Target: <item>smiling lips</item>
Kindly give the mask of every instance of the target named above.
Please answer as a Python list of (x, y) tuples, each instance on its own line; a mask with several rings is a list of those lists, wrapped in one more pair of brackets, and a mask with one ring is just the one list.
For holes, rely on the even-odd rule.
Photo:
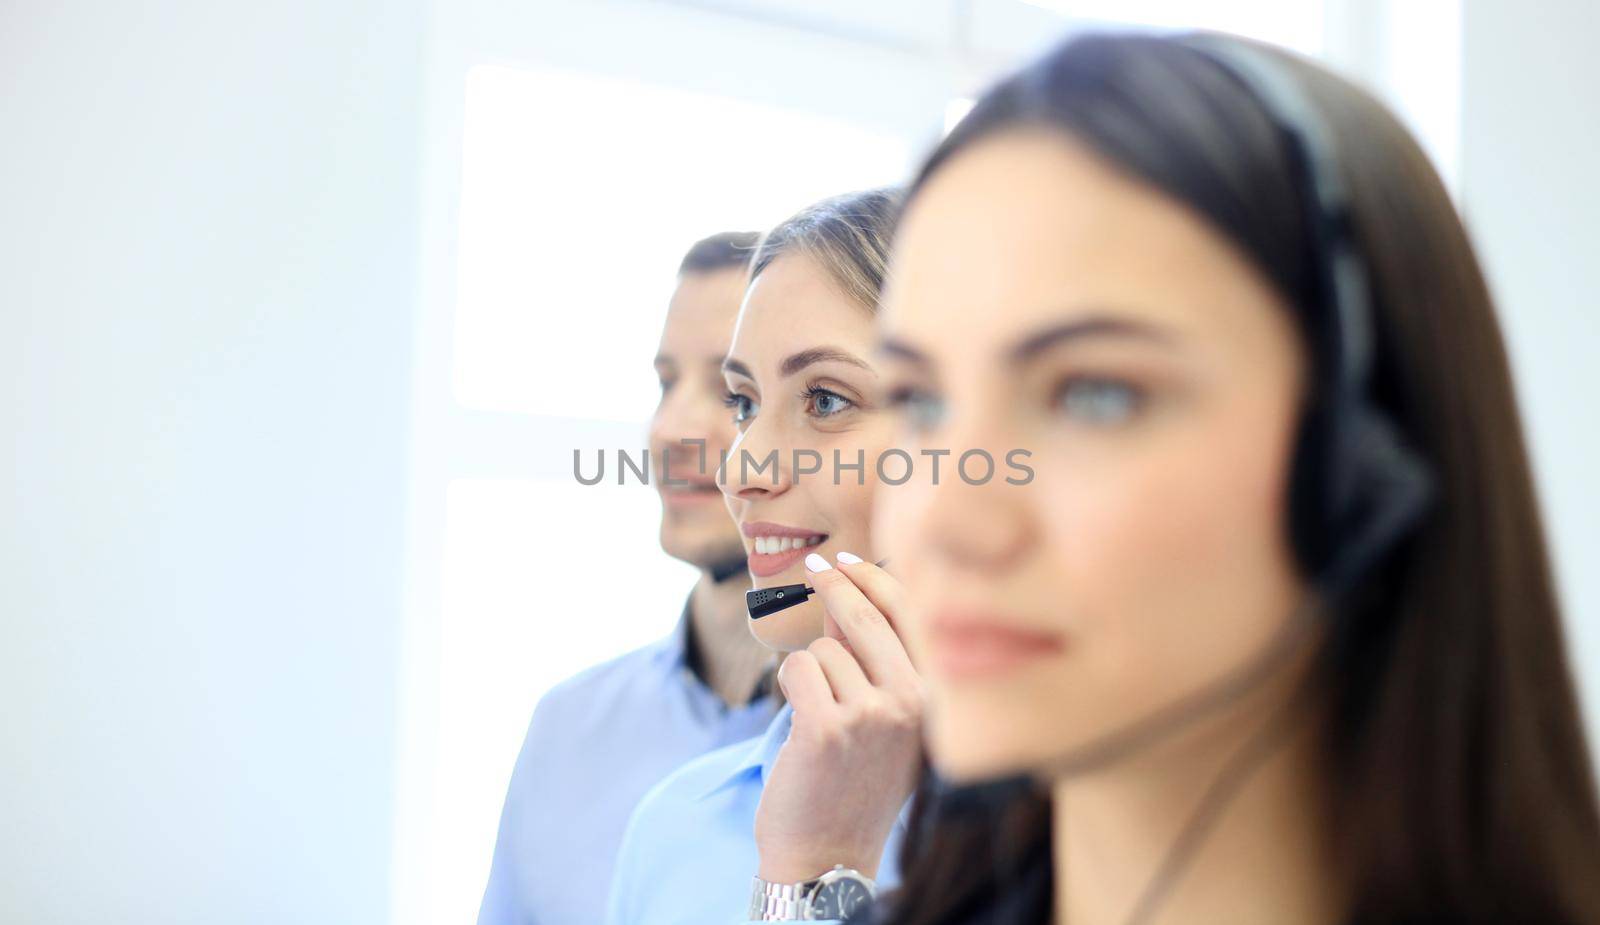
[(765, 522), (742, 524), (741, 530), (751, 541), (752, 553), (748, 559), (749, 569), (754, 576), (760, 578), (773, 576), (790, 567), (803, 558), (809, 550), (827, 540), (827, 534)]

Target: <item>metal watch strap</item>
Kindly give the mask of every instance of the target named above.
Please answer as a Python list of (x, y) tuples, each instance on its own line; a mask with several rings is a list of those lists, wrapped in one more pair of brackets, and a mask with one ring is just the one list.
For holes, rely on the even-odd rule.
[(749, 920), (762, 922), (781, 921), (810, 921), (817, 912), (813, 902), (820, 892), (832, 884), (844, 879), (852, 880), (864, 887), (869, 901), (876, 895), (874, 881), (855, 870), (839, 864), (815, 878), (795, 884), (767, 882), (758, 876), (753, 879), (753, 888), (749, 916)]
[(796, 884), (772, 883), (755, 876), (749, 913), (751, 921), (801, 921), (803, 891), (815, 881), (809, 881)]

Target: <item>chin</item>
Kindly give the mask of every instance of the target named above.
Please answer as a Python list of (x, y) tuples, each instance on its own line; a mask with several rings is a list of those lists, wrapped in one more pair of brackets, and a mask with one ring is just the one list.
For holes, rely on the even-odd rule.
[(959, 784), (974, 784), (1033, 772), (1048, 766), (1051, 756), (1067, 748), (1055, 749), (1053, 745), (1060, 735), (1059, 725), (1044, 711), (975, 709), (970, 705), (943, 703), (935, 691), (930, 700), (927, 728), (927, 745), (931, 762), (942, 777)]
[[(823, 617), (825, 613), (820, 602), (813, 599), (789, 609), (759, 619), (746, 620), (752, 635), (765, 646), (780, 652), (789, 652), (804, 649), (824, 634)], [(795, 582), (783, 580), (781, 575), (757, 581), (756, 587), (767, 587)]]
[(939, 747), (929, 742), (930, 762), (942, 778), (954, 784), (963, 785), (979, 784), (1013, 777), (1032, 772), (1040, 766), (1040, 762), (1028, 760), (1024, 754), (1009, 755), (1005, 753), (980, 749)]
[[(792, 566), (779, 573), (763, 576), (755, 575), (752, 571), (752, 587), (759, 588), (767, 588), (804, 583), (810, 584), (808, 572), (801, 566)], [(806, 605), (798, 605), (802, 607)]]

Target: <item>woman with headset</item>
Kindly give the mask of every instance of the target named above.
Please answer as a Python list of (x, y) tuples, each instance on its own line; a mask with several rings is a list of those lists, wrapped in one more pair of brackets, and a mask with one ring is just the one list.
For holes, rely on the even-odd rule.
[(892, 617), (927, 688), (927, 777), (904, 845), (902, 887), (863, 916), (878, 923), (1195, 923), (1600, 922), (1600, 815), (1502, 339), (1479, 265), (1445, 190), (1414, 141), (1378, 103), (1321, 68), (1273, 49), (1221, 37), (1082, 36), (994, 88), (928, 159), (907, 196), (880, 322), (883, 364), (905, 448), (1027, 447), (1036, 477), (1026, 484), (919, 479), (877, 493), (874, 531), (906, 587)]

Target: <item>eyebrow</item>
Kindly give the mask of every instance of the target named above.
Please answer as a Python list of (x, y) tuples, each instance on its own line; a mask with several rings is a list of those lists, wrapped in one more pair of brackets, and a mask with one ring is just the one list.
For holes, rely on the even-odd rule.
[[(1137, 322), (1101, 315), (1050, 326), (1025, 338), (1010, 350), (1012, 358), (1019, 361), (1029, 359), (1061, 341), (1092, 337), (1120, 337), (1146, 340), (1158, 343), (1171, 343), (1171, 338), (1156, 328)], [(921, 367), (932, 365), (928, 354), (905, 342), (886, 337), (876, 346), (876, 352)]]
[(919, 366), (925, 367), (931, 364), (928, 356), (916, 348), (906, 343), (890, 338), (883, 338), (876, 347), (876, 352), (891, 357)]
[[(678, 361), (676, 355), (666, 352), (660, 352), (653, 357), (653, 364), (657, 365), (668, 364), (676, 364)], [(709, 356), (699, 362), (701, 362), (719, 367), (726, 355)]]
[[(781, 377), (789, 377), (814, 364), (825, 362), (840, 362), (858, 367), (869, 372), (876, 372), (870, 364), (848, 352), (836, 347), (817, 347), (795, 353), (781, 362), (779, 371)], [(753, 380), (755, 379), (748, 366), (732, 357), (728, 357), (722, 361), (721, 367), (724, 373), (736, 374)]]
[(791, 376), (811, 365), (824, 362), (838, 362), (856, 366), (870, 372), (872, 368), (868, 363), (848, 352), (836, 347), (816, 347), (793, 354), (780, 363), (780, 376), (785, 377)]
[(1108, 338), (1140, 340), (1158, 344), (1172, 344), (1171, 336), (1157, 328), (1141, 322), (1109, 315), (1100, 314), (1076, 319), (1047, 327), (1020, 340), (1009, 352), (1012, 359), (1019, 362), (1031, 359), (1048, 349), (1062, 343), (1091, 338)]

